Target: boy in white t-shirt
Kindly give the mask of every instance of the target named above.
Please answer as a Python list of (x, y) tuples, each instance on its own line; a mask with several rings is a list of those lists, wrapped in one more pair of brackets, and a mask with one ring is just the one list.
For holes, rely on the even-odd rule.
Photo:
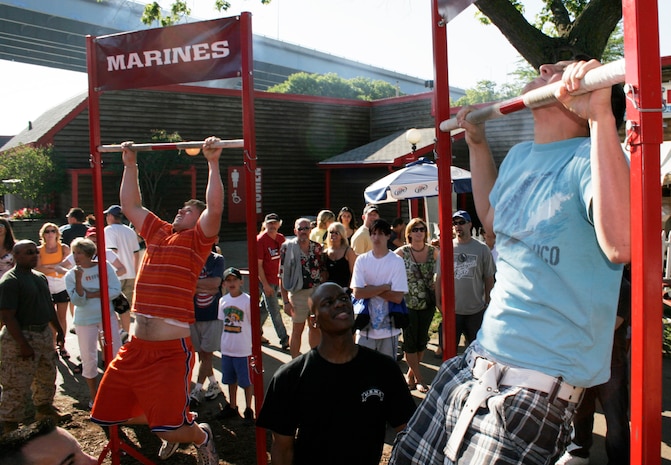
[(237, 396), (238, 385), (244, 390), (246, 405), (243, 417), (250, 422), (254, 422), (254, 414), (251, 408), (253, 391), (249, 368), (249, 358), (252, 353), (252, 334), (250, 296), (242, 291), (243, 280), (241, 272), (236, 268), (230, 267), (225, 270), (223, 276), (224, 280), (223, 287), (229, 292), (221, 297), (219, 303), (218, 318), (224, 321), (221, 341), (222, 383), (228, 386), (230, 403), (224, 407), (218, 416), (219, 420), (238, 415)]

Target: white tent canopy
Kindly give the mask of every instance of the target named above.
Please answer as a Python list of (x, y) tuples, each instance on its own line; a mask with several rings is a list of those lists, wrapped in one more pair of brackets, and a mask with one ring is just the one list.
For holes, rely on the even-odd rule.
[[(422, 158), (376, 181), (365, 189), (364, 196), (367, 203), (386, 203), (415, 198), (433, 197), (438, 195), (438, 169), (436, 164), (426, 158)], [(458, 193), (471, 192), (470, 172), (461, 168), (452, 166), (451, 171), (452, 182), (454, 191)]]

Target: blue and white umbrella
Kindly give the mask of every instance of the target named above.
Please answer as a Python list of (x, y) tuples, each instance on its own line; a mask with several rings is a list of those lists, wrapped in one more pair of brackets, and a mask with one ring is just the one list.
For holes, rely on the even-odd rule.
[[(374, 204), (393, 202), (399, 200), (438, 196), (439, 191), (438, 180), (438, 168), (435, 163), (425, 158), (422, 158), (414, 162), (410, 163), (405, 167), (382, 178), (367, 187), (364, 192), (364, 197), (367, 203), (376, 203)], [(451, 166), (451, 175), (454, 192), (459, 193), (471, 192), (471, 176), (470, 172), (459, 167)]]

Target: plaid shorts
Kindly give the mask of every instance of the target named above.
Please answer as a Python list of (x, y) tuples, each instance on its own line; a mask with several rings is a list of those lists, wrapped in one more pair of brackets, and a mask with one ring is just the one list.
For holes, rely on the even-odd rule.
[[(514, 386), (501, 386), (498, 392), (487, 400), (487, 405), (477, 410), (461, 444), (456, 463), (465, 464), (554, 464), (570, 441), (571, 421), (578, 404), (557, 399), (550, 403), (546, 393)], [(466, 354), (447, 361), (442, 365), (427, 396), (409, 422), (407, 428), (397, 436), (389, 464), (454, 464), (445, 454), (445, 448), (450, 434), (475, 382), (471, 370), (466, 363)], [(472, 345), (466, 352), (473, 350)]]

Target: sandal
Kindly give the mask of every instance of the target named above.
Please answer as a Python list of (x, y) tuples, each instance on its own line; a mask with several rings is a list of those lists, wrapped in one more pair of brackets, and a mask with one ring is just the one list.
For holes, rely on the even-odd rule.
[(62, 359), (66, 360), (70, 359), (70, 355), (68, 352), (65, 348), (61, 348), (60, 350), (59, 348), (59, 354)]
[(417, 387), (417, 383), (415, 377), (413, 376), (410, 377), (406, 376), (406, 382), (410, 391), (415, 390)]
[(422, 383), (418, 383), (416, 387), (419, 393), (427, 393), (429, 389), (427, 385)]
[(77, 364), (72, 370), (73, 374), (81, 374), (82, 372), (82, 364)]

